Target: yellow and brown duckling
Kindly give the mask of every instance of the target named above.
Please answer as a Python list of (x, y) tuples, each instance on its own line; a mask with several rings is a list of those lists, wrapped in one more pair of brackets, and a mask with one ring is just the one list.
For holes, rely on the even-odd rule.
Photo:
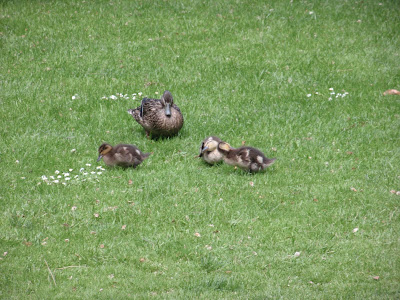
[(144, 153), (137, 148), (136, 146), (127, 144), (119, 144), (114, 147), (109, 144), (105, 143), (100, 146), (98, 150), (99, 154), (97, 161), (101, 161), (102, 157), (106, 165), (111, 166), (132, 167), (134, 168), (143, 162), (151, 153)]
[(244, 170), (248, 171), (252, 173), (258, 172), (263, 170), (275, 162), (276, 158), (269, 159), (259, 150), (255, 148), (251, 147), (244, 146), (239, 148), (232, 148), (227, 142), (221, 142), (217, 145), (219, 150), (223, 156), (224, 162), (230, 165), (236, 166)]
[(219, 151), (218, 146), (218, 144), (223, 141), (219, 138), (215, 136), (211, 136), (204, 139), (200, 147), (200, 151), (199, 156), (203, 158), (203, 160), (210, 164), (215, 164), (223, 160), (223, 154)]
[(162, 136), (166, 137), (176, 135), (182, 127), (184, 122), (182, 114), (178, 106), (174, 104), (172, 94), (166, 90), (160, 99), (156, 99), (144, 98), (142, 101), (140, 106), (134, 109), (129, 109), (128, 112), (145, 130), (148, 137), (150, 135), (155, 137)]

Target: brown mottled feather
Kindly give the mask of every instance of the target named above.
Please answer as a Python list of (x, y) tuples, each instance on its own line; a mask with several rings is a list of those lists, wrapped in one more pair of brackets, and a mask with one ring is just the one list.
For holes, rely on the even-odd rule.
[(275, 162), (276, 158), (269, 159), (259, 150), (255, 148), (251, 147), (244, 146), (236, 149), (231, 147), (226, 142), (221, 142), (218, 147), (224, 157), (224, 161), (230, 165), (236, 166), (244, 170), (251, 172), (258, 172), (263, 170)]
[(99, 153), (98, 162), (102, 157), (106, 165), (111, 166), (131, 167), (135, 167), (142, 163), (151, 153), (144, 153), (137, 148), (136, 146), (127, 144), (119, 144), (114, 147), (110, 145), (105, 143), (100, 146), (98, 150)]
[[(145, 130), (147, 135), (158, 136), (172, 136), (178, 133), (182, 127), (184, 122), (182, 114), (178, 106), (173, 103), (172, 95), (169, 91), (165, 91), (161, 99), (154, 99), (144, 98), (140, 106), (134, 109), (129, 109), (128, 111), (132, 116)], [(168, 103), (170, 108), (170, 114), (167, 116), (166, 109)]]

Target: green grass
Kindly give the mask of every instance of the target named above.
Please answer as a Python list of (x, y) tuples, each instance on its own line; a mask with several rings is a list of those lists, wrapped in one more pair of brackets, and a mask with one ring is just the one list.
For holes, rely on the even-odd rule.
[[(400, 7), (397, 1), (127, 1), (0, 1), (1, 75), (0, 112), (0, 299), (117, 299), (121, 298), (220, 299), (246, 298), (255, 299), (395, 299), (400, 297), (399, 196), (389, 191), (400, 191), (400, 97), (381, 95), (388, 88), (400, 88)], [(171, 91), (185, 118), (185, 124), (178, 136), (170, 139), (147, 140), (143, 130), (125, 111), (140, 104), (140, 99), (101, 99), (119, 93), (130, 94), (142, 92), (145, 97), (159, 95), (166, 89)], [(202, 138), (215, 134), (235, 147), (244, 142), (279, 160), (264, 173), (250, 175), (225, 164), (209, 167), (196, 157)], [(129, 143), (154, 154), (136, 169), (106, 169), (100, 176), (86, 175), (92, 180), (47, 185), (40, 176), (56, 176), (55, 170), (80, 174), (79, 169), (96, 170), (97, 147), (104, 141), (114, 144)], [(348, 92), (344, 98), (335, 96)]]

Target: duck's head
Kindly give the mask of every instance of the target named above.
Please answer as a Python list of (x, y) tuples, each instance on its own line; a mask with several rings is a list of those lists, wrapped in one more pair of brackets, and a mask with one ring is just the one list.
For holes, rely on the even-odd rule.
[(112, 150), (112, 146), (106, 143), (103, 143), (99, 148), (98, 150), (99, 154), (97, 161), (97, 162), (101, 160), (101, 158)]
[(171, 107), (173, 104), (173, 98), (171, 93), (167, 90), (162, 94), (161, 101), (163, 105), (165, 108), (165, 115), (169, 117), (170, 115), (171, 117)]
[(225, 153), (230, 151), (232, 149), (230, 145), (228, 143), (224, 142), (220, 142), (218, 145), (218, 148), (220, 151)]
[(212, 138), (211, 138), (202, 144), (200, 151), (199, 157), (201, 157), (207, 150), (207, 152), (211, 152), (218, 148), (218, 146), (219, 142)]

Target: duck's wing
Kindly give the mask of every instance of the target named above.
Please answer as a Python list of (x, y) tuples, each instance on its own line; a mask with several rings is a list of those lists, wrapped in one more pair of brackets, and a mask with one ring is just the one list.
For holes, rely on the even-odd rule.
[(141, 102), (140, 111), (140, 117), (142, 118), (144, 114), (144, 107), (147, 100), (150, 100), (147, 98), (143, 98)]
[(162, 104), (160, 99), (157, 99), (143, 98), (141, 103), (140, 110), (140, 117), (142, 118), (147, 115), (150, 114), (152, 113), (150, 112), (160, 109), (162, 109)]
[(243, 147), (245, 148), (239, 148), (237, 154), (237, 155), (241, 160), (242, 162), (246, 164), (250, 164), (251, 162), (250, 149)]
[(114, 156), (118, 163), (123, 164), (128, 164), (133, 162), (135, 155), (136, 154), (135, 151), (136, 148), (130, 145), (126, 145), (122, 144), (115, 148), (115, 154)]

